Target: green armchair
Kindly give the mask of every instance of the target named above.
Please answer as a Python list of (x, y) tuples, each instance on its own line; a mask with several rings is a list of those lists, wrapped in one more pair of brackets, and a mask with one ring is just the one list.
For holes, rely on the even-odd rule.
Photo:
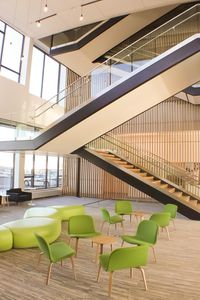
[(104, 254), (100, 255), (99, 259), (100, 261), (97, 279), (97, 282), (99, 282), (101, 270), (102, 268), (107, 272), (109, 272), (109, 285), (108, 294), (109, 298), (111, 296), (112, 284), (112, 278), (114, 271), (125, 269), (130, 269), (130, 277), (132, 277), (132, 268), (137, 268), (141, 271), (144, 283), (145, 289), (146, 291), (147, 289), (147, 285), (144, 271), (142, 267), (146, 265), (147, 264), (148, 256), (148, 246), (138, 246), (136, 247), (120, 248), (116, 249), (112, 252), (109, 254)]
[(126, 242), (130, 244), (141, 245), (147, 245), (152, 248), (155, 261), (156, 263), (156, 256), (154, 246), (156, 244), (157, 240), (158, 232), (159, 228), (156, 222), (155, 222), (151, 220), (144, 220), (139, 223), (136, 234), (132, 236), (133, 235), (125, 235), (121, 236), (122, 240), (122, 247), (125, 241)]
[(109, 211), (105, 208), (101, 208), (102, 218), (103, 218), (103, 222), (101, 226), (101, 232), (102, 232), (104, 224), (107, 223), (108, 223), (108, 228), (107, 233), (109, 236), (110, 232), (110, 225), (114, 224), (115, 225), (115, 229), (118, 227), (116, 227), (118, 223), (120, 223), (122, 228), (123, 228), (124, 231), (123, 222), (123, 218), (121, 216), (117, 215), (110, 216), (110, 215)]
[(49, 244), (43, 237), (37, 234), (35, 234), (36, 239), (39, 247), (42, 252), (40, 254), (40, 258), (43, 253), (49, 260), (50, 262), (47, 276), (46, 285), (50, 284), (49, 283), (50, 275), (51, 275), (51, 271), (53, 263), (60, 262), (61, 262), (62, 265), (62, 260), (68, 258), (70, 258), (71, 262), (75, 280), (76, 280), (76, 276), (75, 272), (73, 259), (72, 257), (75, 253), (75, 251), (68, 245), (63, 242), (58, 242), (52, 243), (50, 246)]
[(175, 224), (174, 220), (175, 220), (177, 214), (178, 206), (174, 204), (169, 204), (171, 203), (164, 205), (163, 212), (169, 212), (170, 214), (171, 220), (173, 223), (174, 228), (175, 228)]
[(151, 218), (150, 216), (150, 220), (151, 220), (157, 223), (160, 228), (162, 229), (164, 228), (166, 230), (168, 238), (169, 241), (170, 239), (170, 237), (168, 227), (170, 222), (171, 214), (168, 212), (164, 212), (160, 213), (156, 213), (152, 214)]
[(133, 209), (131, 201), (125, 200), (119, 200), (115, 202), (115, 213), (122, 216), (127, 215), (131, 216), (130, 217), (130, 223), (132, 218)]
[(68, 227), (68, 234), (70, 238), (70, 242), (74, 237), (76, 239), (76, 243), (75, 247), (76, 255), (77, 257), (78, 247), (78, 243), (80, 238), (90, 238), (99, 235), (101, 235), (101, 233), (96, 231), (94, 223), (92, 216), (88, 215), (76, 215), (78, 216), (73, 216), (69, 218)]

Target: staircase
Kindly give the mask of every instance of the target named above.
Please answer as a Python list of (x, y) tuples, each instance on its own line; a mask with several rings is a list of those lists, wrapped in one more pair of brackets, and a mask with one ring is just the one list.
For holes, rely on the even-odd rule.
[[(35, 110), (32, 120), (34, 127), (45, 119), (47, 126), (41, 133), (31, 140), (7, 141), (0, 142), (0, 151), (37, 150), (61, 153), (70, 153), (83, 146), (89, 142), (155, 105), (163, 101), (176, 94), (180, 91), (200, 80), (199, 66), (200, 60), (200, 34), (192, 35), (196, 32), (199, 32), (199, 21), (200, 5), (198, 4), (182, 13), (129, 46), (104, 63), (100, 65), (85, 76), (76, 81)], [(53, 123), (52, 118), (48, 117), (52, 114), (54, 107), (58, 106), (57, 99), (61, 101), (65, 100), (66, 104), (66, 110), (63, 116), (54, 113), (55, 118)], [(182, 42), (177, 44), (176, 36), (180, 37)], [(187, 27), (188, 29), (187, 33), (181, 34)], [(116, 118), (110, 118), (111, 114), (117, 116)], [(192, 32), (190, 29), (192, 23)], [(138, 101), (142, 97), (142, 101)], [(173, 80), (177, 78), (180, 80)]]
[(136, 188), (162, 203), (166, 204), (167, 202), (177, 204), (179, 208), (179, 212), (188, 217), (193, 219), (200, 220), (200, 188), (199, 184), (188, 172), (153, 154), (138, 148), (139, 147), (132, 147), (123, 143), (115, 138), (108, 135), (105, 135), (90, 143), (84, 148), (78, 149), (75, 153), (86, 159)]

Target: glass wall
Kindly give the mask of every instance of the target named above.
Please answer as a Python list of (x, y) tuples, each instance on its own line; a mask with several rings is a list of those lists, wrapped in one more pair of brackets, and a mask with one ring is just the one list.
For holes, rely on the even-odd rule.
[(34, 180), (33, 167), (33, 154), (26, 154), (25, 157), (25, 168), (24, 175), (25, 173), (24, 178), (24, 187), (27, 188), (32, 187), (34, 186), (34, 182), (33, 178)]
[(46, 186), (46, 169), (47, 159), (46, 155), (35, 155), (34, 170), (34, 187), (41, 188), (45, 188)]
[(47, 183), (49, 187), (57, 187), (58, 185), (58, 157), (56, 156), (48, 156), (47, 173)]
[(14, 164), (14, 154), (12, 153), (4, 152), (0, 152), (0, 194), (4, 194), (5, 192), (5, 190), (10, 189), (13, 185)]
[(13, 140), (15, 139), (15, 133), (16, 127), (11, 125), (1, 124), (0, 125), (0, 141)]
[(24, 35), (23, 35), (8, 25), (1, 21), (0, 22), (0, 67), (1, 75), (2, 75), (8, 78), (17, 82), (20, 82), (20, 77), (22, 60), (24, 43)]
[(25, 154), (25, 163), (24, 182), (25, 188), (36, 188), (40, 189), (49, 188), (54, 188), (62, 185), (62, 181), (63, 159), (63, 158), (56, 155), (31, 154)]
[[(59, 63), (54, 59), (50, 57), (46, 54), (37, 48), (33, 46), (33, 51), (31, 69), (30, 81), (29, 92), (37, 96), (47, 100), (51, 100), (52, 103), (57, 103), (60, 99), (55, 95), (66, 87), (67, 79), (67, 68)], [(61, 101), (60, 105), (63, 105), (63, 101)]]

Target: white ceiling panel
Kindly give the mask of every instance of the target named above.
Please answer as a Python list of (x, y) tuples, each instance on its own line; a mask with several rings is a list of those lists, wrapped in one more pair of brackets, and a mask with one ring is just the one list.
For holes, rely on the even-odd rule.
[[(84, 6), (82, 8), (84, 19), (81, 23), (79, 19), (81, 13), (81, 5), (87, 4), (95, 0), (0, 0), (0, 18), (23, 33), (35, 39), (50, 35), (52, 34), (98, 21), (109, 19), (109, 18), (121, 15), (149, 9), (156, 7), (167, 6), (173, 4), (178, 4), (192, 1), (185, 0), (111, 0), (104, 0)], [(41, 22), (42, 26), (37, 29), (35, 21), (53, 14), (57, 14), (56, 16), (45, 20)], [(43, 8), (47, 2), (49, 10), (45, 14)]]

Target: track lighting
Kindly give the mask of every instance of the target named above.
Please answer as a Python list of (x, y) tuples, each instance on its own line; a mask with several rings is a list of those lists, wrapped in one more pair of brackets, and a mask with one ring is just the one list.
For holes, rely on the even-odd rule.
[(36, 25), (39, 29), (41, 27), (41, 23), (39, 19), (37, 22), (36, 20)]
[(46, 20), (53, 17), (57, 15), (56, 13), (51, 15), (50, 15), (43, 18), (39, 19), (35, 21), (36, 25), (38, 28), (41, 27), (42, 21)]
[(48, 11), (48, 7), (47, 3), (46, 3), (43, 9), (45, 13)]

